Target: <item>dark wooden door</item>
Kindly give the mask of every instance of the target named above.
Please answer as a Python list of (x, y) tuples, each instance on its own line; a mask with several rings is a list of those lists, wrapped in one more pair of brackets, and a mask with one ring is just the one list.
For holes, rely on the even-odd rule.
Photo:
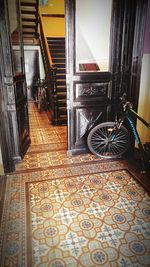
[[(89, 15), (89, 11), (88, 9), (87, 14), (81, 12), (84, 7), (85, 1), (73, 1), (67, 0), (66, 3), (66, 56), (67, 59), (66, 64), (67, 102), (68, 124), (68, 151), (72, 154), (83, 153), (87, 151), (86, 139), (85, 135), (90, 123), (99, 116), (99, 121), (107, 120), (109, 115), (112, 86), (110, 68), (105, 67), (102, 71), (97, 58), (97, 55), (92, 56), (92, 44), (90, 44), (89, 36), (87, 32), (86, 21)], [(80, 21), (84, 23), (82, 31), (78, 30), (78, 26), (81, 26)], [(86, 36), (82, 36), (86, 30)], [(97, 49), (98, 45), (97, 43), (94, 48)], [(93, 29), (88, 33), (92, 34)], [(91, 16), (95, 16), (93, 12)], [(110, 34), (110, 28), (108, 34)], [(95, 36), (91, 36), (93, 39)], [(97, 41), (99, 43), (99, 37)], [(93, 10), (95, 13), (96, 9)], [(90, 9), (90, 7), (86, 8)], [(99, 54), (98, 50), (97, 54)]]
[[(89, 126), (96, 118), (99, 114), (99, 122), (114, 118), (117, 100), (120, 95), (125, 91), (129, 97), (135, 96), (129, 99), (135, 103), (135, 108), (137, 108), (134, 97), (138, 99), (140, 70), (142, 55), (142, 48), (143, 34), (145, 15), (146, 0), (139, 1), (133, 0), (117, 0), (107, 1), (65, 0), (66, 20), (66, 72), (67, 94), (68, 133), (68, 151), (71, 154), (85, 153), (87, 149), (85, 134)], [(134, 54), (137, 53), (137, 61), (135, 64)], [(98, 17), (103, 17), (104, 21), (100, 22)], [(134, 85), (133, 82), (133, 69), (134, 71)], [(98, 6), (101, 1), (102, 7)], [(107, 61), (105, 59), (107, 53)], [(90, 3), (88, 7), (87, 3)], [(141, 19), (141, 25), (139, 22)], [(94, 26), (94, 20), (96, 23)], [(107, 52), (105, 51), (107, 46)], [(97, 54), (93, 54), (97, 51)]]
[(15, 146), (13, 147), (15, 148), (14, 153), (14, 160), (19, 160), (23, 157), (26, 152), (28, 148), (30, 143), (29, 124), (28, 110), (27, 93), (27, 89), (26, 84), (25, 77), (24, 73), (20, 73), (20, 74), (13, 77), (13, 84), (15, 96), (15, 109), (12, 113), (12, 125), (13, 129)]
[(8, 19), (8, 23), (10, 42), (10, 48), (12, 63), (12, 71), (13, 79), (12, 87), (14, 90), (14, 97), (15, 107), (12, 113), (12, 124), (14, 136), (14, 159), (18, 160), (23, 157), (30, 143), (29, 132), (28, 106), (27, 101), (27, 89), (25, 77), (24, 55), (23, 46), (22, 34), (22, 30), (20, 22), (20, 2), (15, 0), (7, 0)]
[(23, 48), (21, 36), (21, 32), (19, 22), (19, 2), (12, 0), (14, 1), (7, 0), (9, 1), (1, 1), (0, 10), (0, 42), (1, 48), (0, 52), (1, 62), (1, 82), (2, 80), (0, 91), (1, 98), (0, 107), (1, 114), (3, 114), (1, 121), (3, 128), (1, 128), (1, 137), (3, 160), (4, 164), (5, 172), (10, 172), (14, 170), (15, 162), (19, 161), (24, 155), (30, 143), (29, 128), (28, 110), (27, 99), (27, 91), (24, 70), (24, 63)]

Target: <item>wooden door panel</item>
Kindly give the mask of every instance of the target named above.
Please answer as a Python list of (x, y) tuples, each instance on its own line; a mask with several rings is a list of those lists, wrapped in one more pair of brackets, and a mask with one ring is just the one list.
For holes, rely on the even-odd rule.
[(110, 97), (110, 93), (111, 83), (109, 82), (92, 82), (91, 81), (84, 83), (79, 82), (75, 82), (74, 85), (74, 102), (80, 102), (85, 101), (96, 102), (96, 103), (100, 101), (100, 102), (105, 101), (103, 102), (107, 102), (109, 97)]
[(19, 144), (19, 148), (21, 157), (23, 157), (28, 148), (29, 144), (30, 144), (29, 127), (27, 121), (28, 123), (28, 110), (27, 103), (24, 103), (24, 105), (17, 108), (17, 121), (19, 126), (18, 128)]
[(101, 122), (108, 119), (108, 115), (110, 110), (111, 88), (111, 82), (93, 82), (88, 78), (88, 82), (75, 81), (73, 87), (73, 92), (72, 103), (70, 98), (71, 107), (68, 111), (68, 118), (70, 118), (69, 125), (70, 125), (69, 132), (70, 136), (69, 137), (70, 141), (69, 146), (70, 147), (69, 152), (72, 154), (83, 153), (88, 151), (86, 141), (87, 136), (87, 132), (91, 123), (99, 116), (99, 122)]
[(100, 107), (91, 106), (85, 105), (87, 106), (79, 107), (74, 109), (74, 119), (75, 123), (74, 127), (75, 131), (74, 140), (74, 149), (78, 150), (73, 152), (75, 152), (79, 151), (83, 149), (83, 151), (87, 151), (86, 140), (87, 136), (86, 135), (89, 125), (99, 116), (99, 122), (101, 122), (107, 119), (107, 107), (102, 106)]
[(20, 75), (20, 77), (15, 77), (16, 82), (14, 83), (15, 93), (16, 111), (17, 120), (18, 128), (18, 135), (19, 153), (22, 158), (26, 152), (28, 147), (29, 147), (30, 142), (29, 123), (28, 113), (27, 94), (26, 85), (25, 81), (25, 77), (24, 75)]

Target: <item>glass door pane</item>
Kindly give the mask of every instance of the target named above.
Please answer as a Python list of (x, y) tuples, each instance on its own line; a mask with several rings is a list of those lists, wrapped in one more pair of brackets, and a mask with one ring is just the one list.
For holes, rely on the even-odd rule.
[(75, 19), (76, 33), (75, 39), (76, 39), (76, 72), (83, 71), (91, 71), (105, 71), (109, 71), (109, 56), (110, 36), (111, 14), (112, 4), (112, 0), (76, 0), (76, 15)]

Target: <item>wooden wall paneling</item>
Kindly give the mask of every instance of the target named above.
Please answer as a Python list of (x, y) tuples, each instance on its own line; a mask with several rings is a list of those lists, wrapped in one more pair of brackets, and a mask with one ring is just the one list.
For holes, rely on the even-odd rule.
[(13, 145), (12, 138), (11, 138), (13, 134), (12, 127), (10, 127), (10, 123), (9, 108), (13, 109), (13, 104), (9, 105), (8, 104), (8, 99), (10, 99), (12, 103), (14, 97), (14, 91), (12, 86), (10, 83), (12, 80), (12, 64), (11, 59), (9, 55), (10, 51), (10, 48), (8, 40), (8, 27), (6, 17), (7, 14), (6, 1), (1, 1), (0, 10), (0, 62), (1, 60), (0, 69), (0, 131), (1, 143), (4, 171), (7, 173), (12, 172), (15, 168), (14, 162), (13, 159)]

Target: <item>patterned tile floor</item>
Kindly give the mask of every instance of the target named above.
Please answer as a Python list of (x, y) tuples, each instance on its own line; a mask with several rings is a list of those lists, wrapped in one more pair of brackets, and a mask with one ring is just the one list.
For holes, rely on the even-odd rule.
[(73, 266), (90, 266), (121, 267), (130, 266), (134, 267), (149, 266), (150, 260), (150, 199), (144, 190), (135, 182), (130, 174), (125, 169), (120, 171), (106, 172), (59, 179), (53, 179), (42, 181), (28, 183), (27, 193), (30, 217), (28, 217), (28, 225), (32, 225), (29, 230), (32, 237), (32, 243), (28, 244), (28, 250), (33, 251), (33, 255), (28, 262), (28, 266)]
[(29, 149), (22, 162), (16, 166), (16, 173), (20, 172), (34, 170), (47, 168), (55, 166), (63, 166), (67, 164), (86, 163), (91, 162), (100, 161), (100, 158), (96, 158), (94, 155), (90, 154), (75, 156), (71, 156), (67, 155), (67, 128), (64, 126), (52, 126), (50, 122), (46, 113), (44, 112), (39, 114), (34, 104), (31, 101), (30, 106), (29, 118), (30, 120), (30, 125), (31, 145)]
[(94, 267), (98, 266), (109, 267), (149, 267), (150, 259), (150, 200), (149, 196), (143, 188), (134, 180), (132, 175), (126, 170), (127, 164), (122, 161), (103, 161), (90, 154), (71, 157), (66, 154), (66, 126), (53, 127), (50, 122), (46, 113), (38, 113), (37, 109), (33, 102), (29, 102), (29, 109), (30, 126), (31, 138), (31, 145), (22, 163), (16, 166), (16, 173), (7, 176), (6, 188), (0, 232), (0, 267), (58, 267)]

